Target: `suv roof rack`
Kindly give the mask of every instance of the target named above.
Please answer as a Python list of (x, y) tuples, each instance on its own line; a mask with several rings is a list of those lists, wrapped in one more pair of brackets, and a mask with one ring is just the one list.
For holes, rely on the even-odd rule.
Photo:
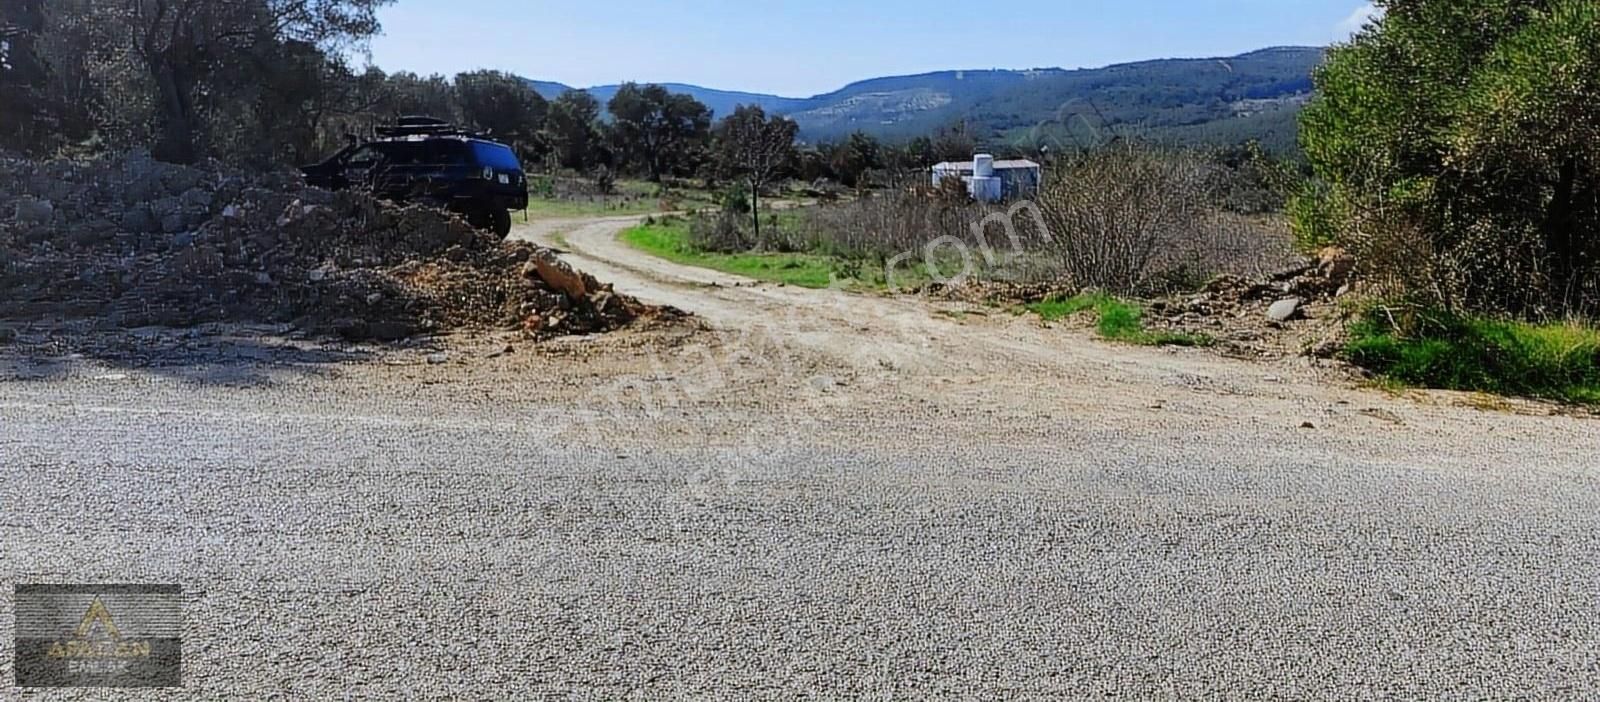
[(457, 136), (471, 138), (485, 138), (480, 134), (440, 119), (423, 116), (404, 116), (398, 118), (393, 126), (379, 126), (374, 129), (376, 135), (383, 138), (426, 137), (440, 137)]

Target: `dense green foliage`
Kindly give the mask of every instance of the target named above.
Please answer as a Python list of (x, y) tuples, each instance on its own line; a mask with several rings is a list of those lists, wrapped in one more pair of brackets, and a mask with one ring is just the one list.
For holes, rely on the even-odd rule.
[(613, 119), (611, 126), (612, 145), (622, 163), (634, 164), (656, 182), (669, 175), (692, 174), (696, 162), (708, 140), (711, 127), (711, 113), (705, 106), (686, 94), (673, 93), (658, 84), (643, 85), (631, 84), (624, 85), (608, 102), (608, 109)]
[(548, 141), (556, 156), (557, 164), (562, 167), (582, 171), (594, 166), (610, 163), (609, 154), (603, 151), (602, 126), (599, 119), (601, 107), (594, 97), (583, 91), (569, 90), (555, 98), (550, 104), (546, 128)]
[(1600, 163), (1600, 5), (1590, 0), (1390, 0), (1378, 3), (1387, 13), (1378, 25), (1334, 50), (1317, 76), (1319, 96), (1304, 113), (1302, 143), (1320, 181), (1294, 207), (1301, 237), (1311, 243), (1335, 242), (1350, 248), (1367, 264), (1370, 276), (1394, 292), (1450, 309), (1533, 317), (1590, 316), (1600, 311)]
[(1403, 383), (1446, 389), (1532, 396), (1573, 402), (1600, 403), (1600, 330), (1573, 324), (1539, 324), (1466, 318), (1443, 313), (1419, 315), (1412, 319), (1395, 319), (1386, 310), (1375, 309), (1351, 329), (1352, 340), (1344, 353), (1349, 360)]
[(356, 93), (369, 93), (375, 82), (351, 74), (342, 57), (377, 31), (376, 10), (390, 0), (189, 0), (180, 4), (158, 0), (22, 0), (0, 4), (0, 32), (4, 32), (8, 56), (0, 65), (0, 146), (39, 153), (67, 146), (149, 146), (163, 159), (188, 162), (206, 156), (228, 154), (243, 160), (267, 160), (307, 151), (343, 113), (332, 105), (353, 105)]
[(457, 102), (463, 122), (493, 136), (498, 140), (516, 147), (524, 154), (542, 153), (546, 148), (539, 131), (545, 123), (549, 107), (545, 99), (518, 78), (496, 71), (478, 71), (457, 75), (454, 84)]

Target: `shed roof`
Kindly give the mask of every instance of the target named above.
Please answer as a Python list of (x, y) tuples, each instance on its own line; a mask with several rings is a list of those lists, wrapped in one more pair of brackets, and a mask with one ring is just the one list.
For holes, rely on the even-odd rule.
[[(994, 168), (998, 170), (1039, 169), (1041, 165), (1030, 160), (1000, 160), (994, 162)], [(932, 167), (936, 170), (953, 171), (973, 171), (974, 163), (970, 161), (963, 162), (942, 162)]]

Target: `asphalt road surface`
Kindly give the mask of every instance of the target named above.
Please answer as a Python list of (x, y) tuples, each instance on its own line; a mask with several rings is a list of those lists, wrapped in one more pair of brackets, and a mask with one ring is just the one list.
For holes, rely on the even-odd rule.
[(156, 335), (115, 351), (69, 357), (13, 348), (0, 356), (0, 699), (124, 699), (116, 692), (10, 690), (11, 583), (176, 583), (185, 586), (184, 689), (141, 694), (140, 699), (1128, 699), (1597, 698), (1600, 682), (1600, 423), (1448, 395), (1389, 397), (1295, 361), (1252, 365), (1197, 351), (1127, 350), (1025, 319), (916, 301), (766, 286), (650, 260), (613, 243), (621, 221), (561, 222), (522, 232), (547, 241), (560, 230), (572, 260), (628, 292), (697, 312), (706, 328), (663, 327), (534, 348), (493, 338), (453, 339), (438, 349), (338, 349), (284, 341), (259, 330), (180, 340)]

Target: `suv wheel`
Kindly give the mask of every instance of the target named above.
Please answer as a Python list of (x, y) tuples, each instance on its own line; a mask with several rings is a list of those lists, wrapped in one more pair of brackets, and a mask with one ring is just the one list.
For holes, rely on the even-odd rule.
[(489, 215), (491, 219), (491, 229), (498, 237), (505, 238), (509, 236), (512, 225), (511, 216), (509, 211), (498, 207), (492, 207), (489, 211)]

